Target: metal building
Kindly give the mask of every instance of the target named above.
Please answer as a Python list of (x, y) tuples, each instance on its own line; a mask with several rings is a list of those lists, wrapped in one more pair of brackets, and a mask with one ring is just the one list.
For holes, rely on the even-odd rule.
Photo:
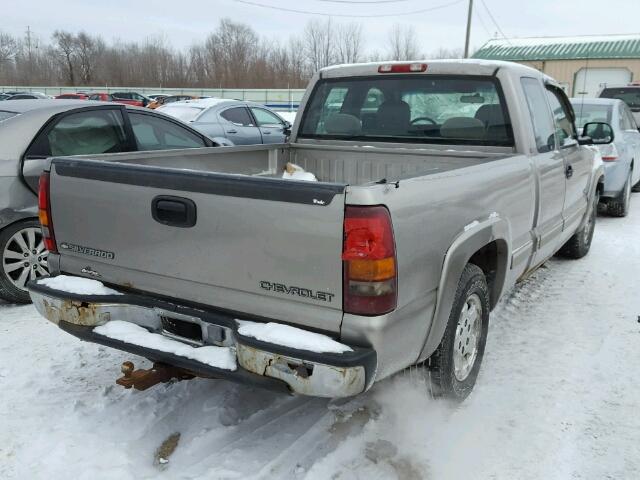
[(569, 95), (575, 97), (584, 96), (591, 97), (596, 96), (599, 90), (605, 86), (616, 85), (625, 85), (640, 80), (640, 34), (604, 35), (592, 36), (491, 39), (474, 54), (472, 58), (512, 61), (533, 67), (551, 76), (561, 83)]

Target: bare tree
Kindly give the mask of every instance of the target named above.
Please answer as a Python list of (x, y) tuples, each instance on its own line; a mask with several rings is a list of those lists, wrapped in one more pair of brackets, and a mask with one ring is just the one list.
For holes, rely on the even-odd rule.
[(76, 67), (77, 45), (76, 38), (72, 33), (60, 30), (56, 30), (53, 35), (53, 39), (56, 45), (58, 53), (61, 58), (61, 62), (65, 65), (69, 85), (76, 85)]
[(392, 60), (411, 60), (416, 59), (420, 56), (419, 52), (418, 43), (415, 30), (412, 26), (403, 25), (395, 23), (388, 34), (389, 48), (388, 52)]
[(343, 64), (350, 63), (355, 63), (359, 61), (362, 54), (362, 25), (357, 23), (350, 23), (348, 24), (339, 25), (336, 30), (336, 61)]
[(335, 61), (335, 44), (333, 35), (334, 31), (333, 25), (330, 18), (323, 22), (313, 20), (307, 23), (303, 35), (304, 49), (312, 70), (316, 71), (327, 66), (332, 65)]
[(436, 59), (459, 59), (463, 58), (463, 54), (464, 52), (462, 48), (458, 48), (448, 49), (444, 47), (441, 47), (435, 51), (430, 57)]
[(79, 32), (76, 38), (76, 49), (78, 60), (81, 80), (83, 85), (91, 85), (94, 79), (95, 72), (99, 61), (103, 54), (105, 49), (104, 41), (98, 37), (93, 38), (85, 32)]

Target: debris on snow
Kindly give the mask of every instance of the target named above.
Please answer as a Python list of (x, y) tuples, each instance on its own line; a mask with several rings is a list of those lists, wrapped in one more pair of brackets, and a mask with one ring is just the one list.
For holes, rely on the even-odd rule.
[(152, 333), (140, 326), (129, 322), (114, 320), (94, 328), (94, 332), (101, 335), (128, 343), (184, 357), (221, 369), (235, 371), (237, 367), (236, 363), (235, 350), (229, 347), (208, 346), (196, 347), (168, 338), (160, 334)]
[(265, 323), (259, 323), (242, 320), (236, 320), (239, 324), (238, 332), (242, 335), (254, 338), (258, 340), (301, 350), (305, 350), (318, 353), (343, 353), (348, 351), (352, 351), (352, 348), (336, 341), (325, 335), (311, 332), (290, 326), (273, 322)]
[(179, 432), (177, 432), (170, 435), (164, 440), (158, 449), (155, 454), (155, 462), (161, 466), (165, 466), (169, 463), (169, 459), (176, 449), (178, 445), (181, 435)]
[(72, 293), (86, 295), (122, 295), (122, 293), (107, 287), (101, 282), (96, 280), (73, 276), (65, 275), (60, 275), (53, 277), (49, 277), (43, 278), (37, 281), (38, 284), (44, 285), (52, 289)]

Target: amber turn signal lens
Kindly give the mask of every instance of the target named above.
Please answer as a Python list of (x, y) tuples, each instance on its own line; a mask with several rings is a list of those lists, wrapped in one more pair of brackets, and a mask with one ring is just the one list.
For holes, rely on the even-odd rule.
[(395, 276), (395, 259), (392, 257), (376, 260), (352, 260), (348, 261), (349, 275), (349, 279), (357, 281), (377, 281), (386, 280)]
[(39, 218), (40, 224), (44, 226), (48, 226), (49, 222), (48, 220), (48, 216), (46, 211), (47, 210), (41, 209), (39, 211)]

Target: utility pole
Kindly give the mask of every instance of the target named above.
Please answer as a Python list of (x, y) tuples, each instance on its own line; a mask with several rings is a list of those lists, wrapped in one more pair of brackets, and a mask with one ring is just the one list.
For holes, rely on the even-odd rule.
[(468, 16), (467, 18), (466, 35), (464, 53), (464, 58), (469, 58), (469, 46), (471, 26), (471, 22), (473, 10), (473, 0), (469, 0)]

